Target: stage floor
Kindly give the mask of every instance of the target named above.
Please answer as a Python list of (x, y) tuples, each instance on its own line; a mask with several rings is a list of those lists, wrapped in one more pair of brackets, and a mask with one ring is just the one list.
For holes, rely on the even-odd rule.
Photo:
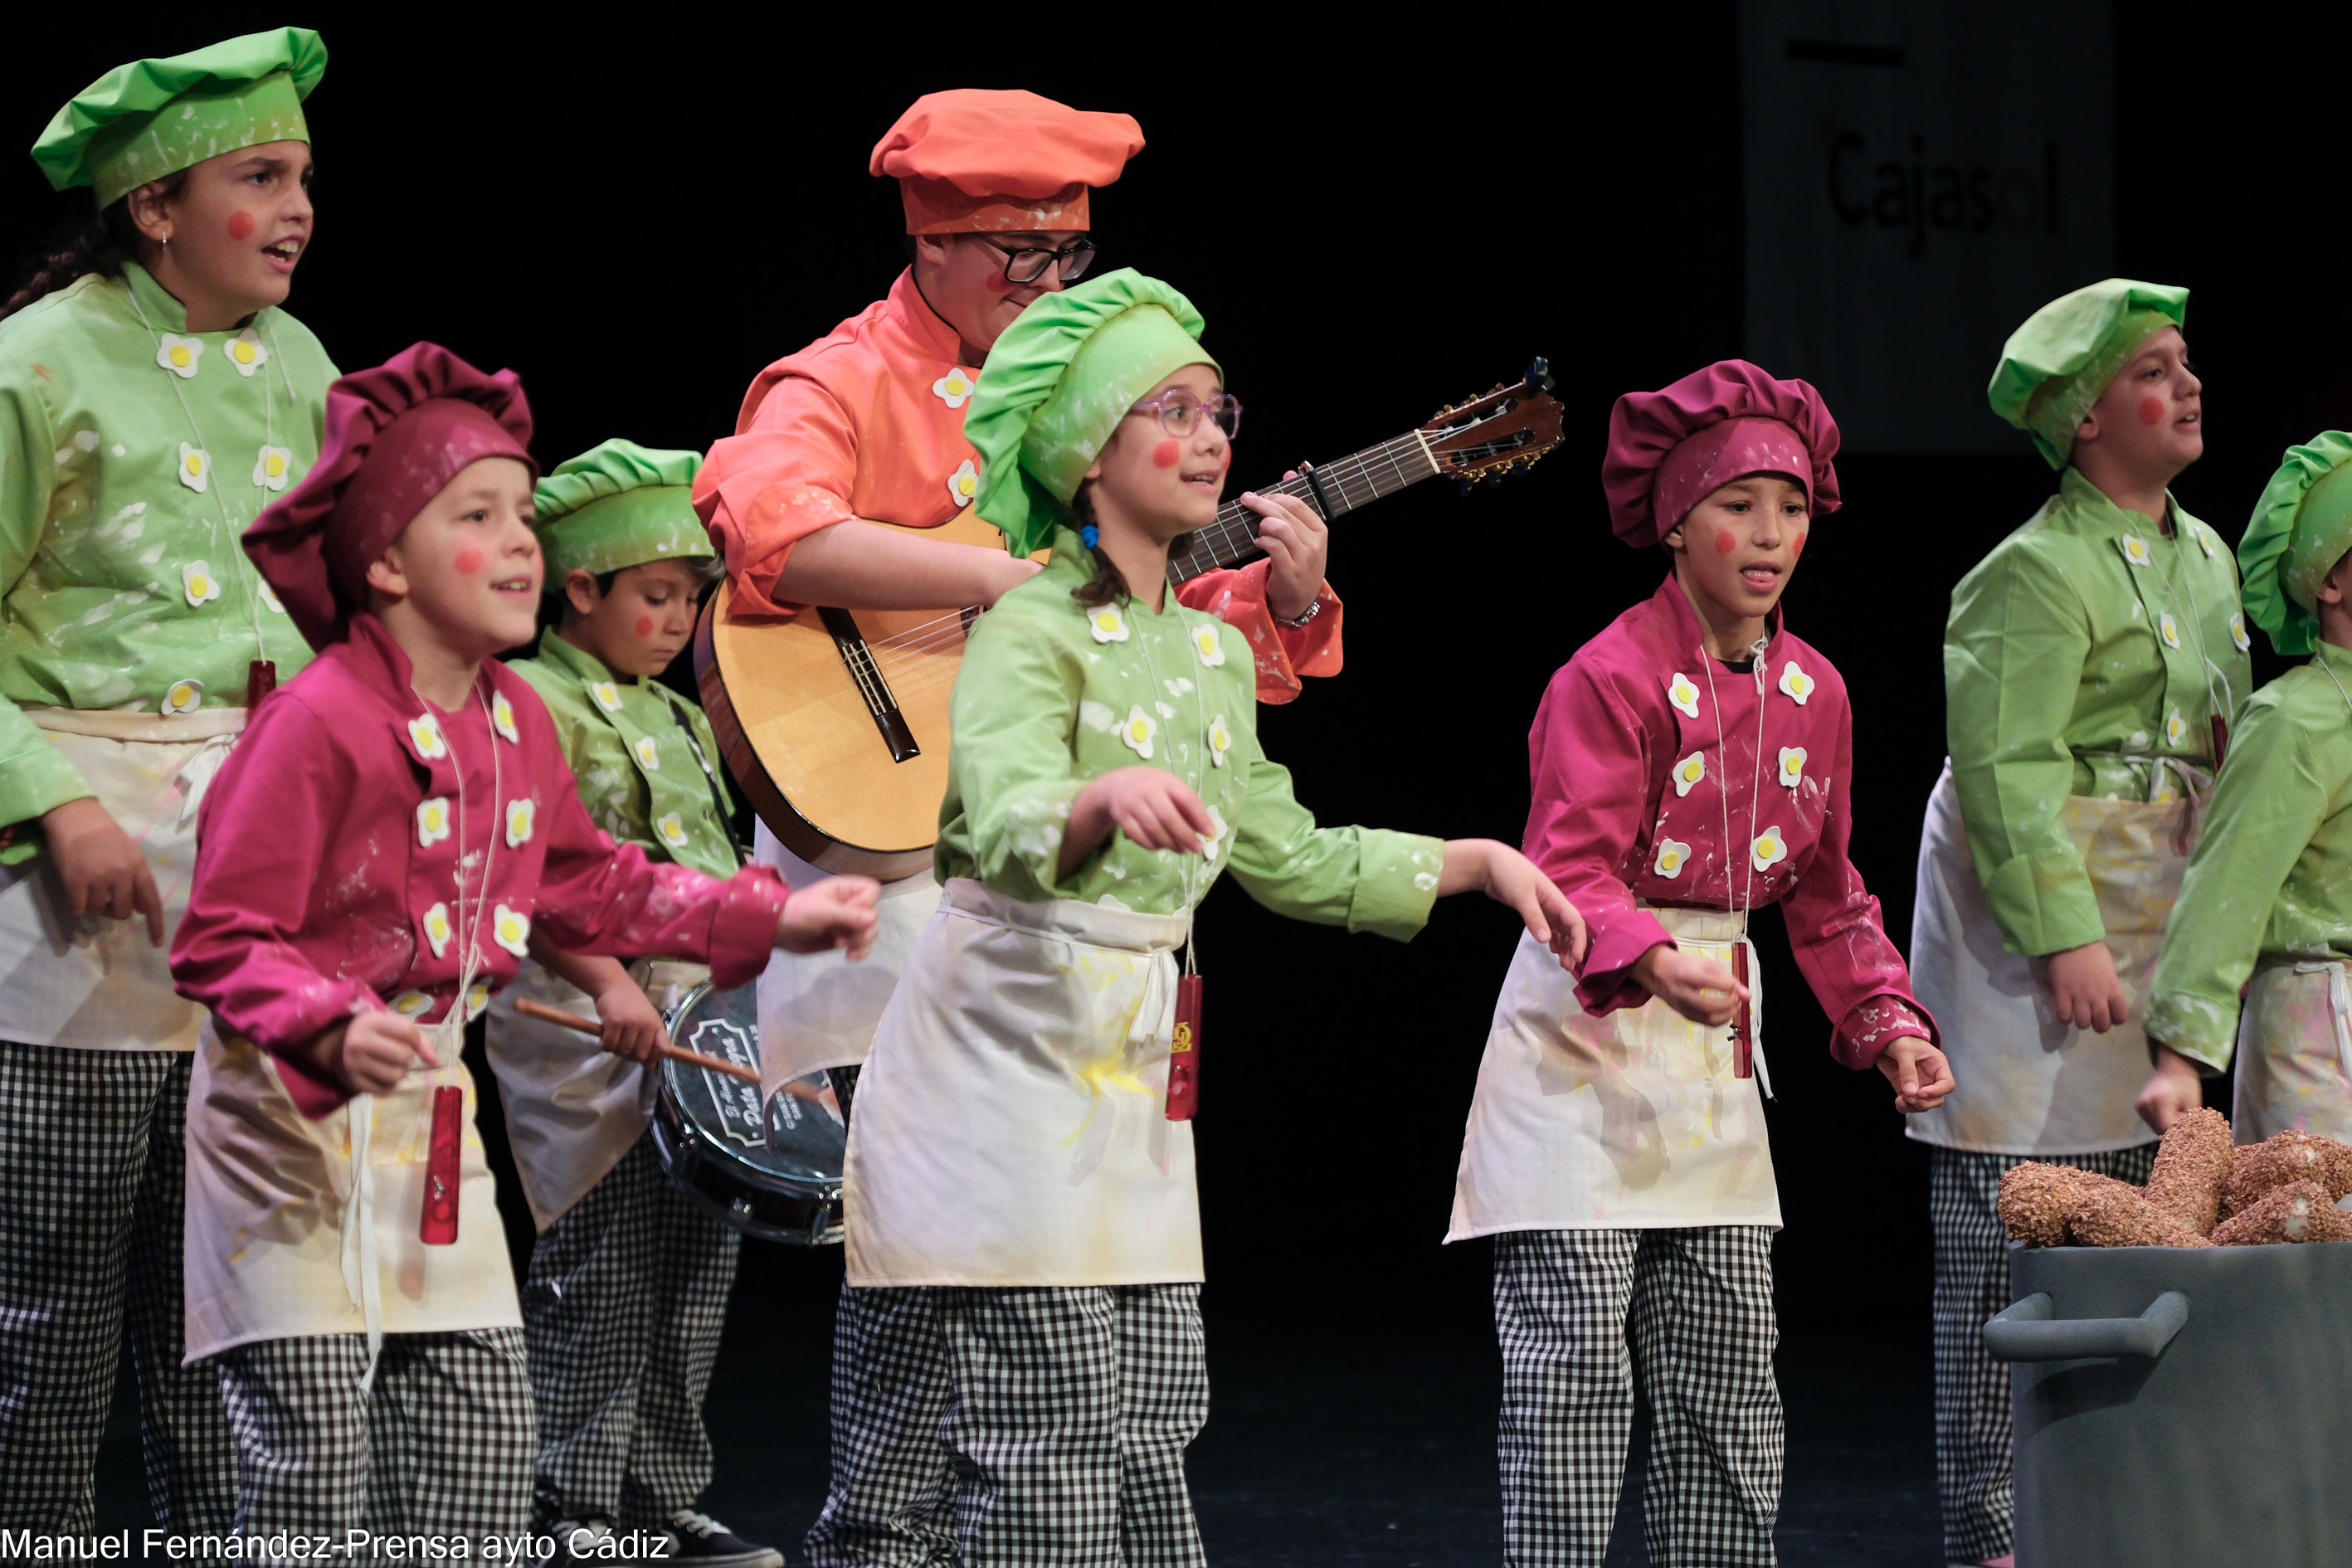
[[(1251, 1323), (1221, 1324), (1213, 1289), (1206, 1306), (1213, 1389), (1213, 1417), (1192, 1452), (1191, 1472), (1209, 1558), (1219, 1568), (1491, 1568), (1501, 1560), (1493, 1425), (1500, 1373), (1487, 1345), (1458, 1345), (1433, 1358), (1404, 1343), (1344, 1347)], [(1914, 1333), (1864, 1343), (1799, 1324), (1785, 1332), (1780, 1366), (1790, 1431), (1788, 1481), (1778, 1541), (1787, 1568), (1938, 1568), (1926, 1301)], [(832, 1260), (748, 1248), (709, 1410), (719, 1457), (709, 1510), (747, 1537), (783, 1545), (791, 1563), (824, 1495)], [(133, 1411), (120, 1395), (100, 1458), (99, 1514), (102, 1529), (145, 1523)], [(1622, 1504), (1609, 1568), (1641, 1565), (1637, 1480)]]

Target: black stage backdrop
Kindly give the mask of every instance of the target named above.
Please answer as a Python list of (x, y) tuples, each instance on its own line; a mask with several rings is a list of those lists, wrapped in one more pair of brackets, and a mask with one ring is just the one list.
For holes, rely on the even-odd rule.
[[(611, 436), (699, 449), (728, 430), (751, 374), (879, 296), (902, 264), (897, 191), (864, 172), (870, 146), (917, 93), (956, 86), (1014, 86), (1139, 118), (1151, 144), (1095, 204), (1103, 266), (1135, 265), (1187, 290), (1251, 416), (1237, 481), (1368, 446), (1548, 354), (1570, 415), (1565, 448), (1528, 475), (1467, 500), (1431, 484), (1336, 526), (1331, 574), (1349, 604), (1348, 669), (1261, 718), (1266, 743), (1323, 819), (1517, 839), (1527, 804), (1525, 731), (1549, 673), (1662, 574), (1611, 538), (1595, 473), (1611, 400), (1741, 350), (1739, 107), (1733, 7), (1689, 4), (1596, 21), (1580, 8), (1354, 12), (1349, 24), (1299, 31), (1250, 8), (1177, 7), (1143, 29), (1098, 13), (646, 9), (239, 5), (171, 8), (29, 6), (10, 18), (5, 139), (22, 149), (65, 97), (116, 61), (294, 20), (321, 28), (333, 63), (313, 102), (320, 232), (290, 303), (343, 366), (365, 366), (422, 337), (524, 375), (549, 462)], [(1208, 1002), (1201, 1168), (1219, 1353), (1491, 1356), (1486, 1248), (1441, 1247), (1463, 1121), (1514, 923), (1497, 906), (1453, 900), (1409, 947), (1280, 921), (1221, 887), (1202, 921)], [(2183, 503), (2234, 539), (2282, 447), (2352, 416), (2352, 350), (2329, 155), (2345, 134), (2323, 80), (2288, 81), (2281, 30), (2255, 8), (2134, 5), (2117, 9), (2117, 271), (2192, 286), (2191, 337), (2210, 392), (2210, 455), (2179, 484)], [(2053, 488), (2021, 436), (2013, 458), (1856, 458), (1840, 465), (1846, 499), (1788, 595), (1789, 623), (1838, 663), (1857, 711), (1854, 857), (1906, 942), (1920, 812), (1942, 759), (1939, 638), (1951, 583)], [(1778, 1102), (1770, 1113), (1788, 1227), (1778, 1245), (1781, 1294), (1791, 1326), (1926, 1339), (1926, 1159), (1904, 1139), (1883, 1080), (1831, 1064), (1827, 1031), (1769, 915), (1761, 921)], [(15, 259), (85, 208), (15, 154), (0, 160), (0, 257)], [(772, 1259), (752, 1279), (816, 1292), (835, 1263)]]

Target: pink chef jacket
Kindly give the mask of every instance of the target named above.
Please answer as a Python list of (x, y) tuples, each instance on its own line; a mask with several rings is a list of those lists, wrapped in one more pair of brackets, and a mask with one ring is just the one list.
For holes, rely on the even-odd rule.
[(1580, 1003), (1597, 1015), (1647, 1001), (1631, 968), (1647, 949), (1673, 939), (1639, 902), (1727, 910), (1780, 902), (1798, 965), (1835, 1027), (1832, 1054), (1847, 1067), (1865, 1068), (1899, 1035), (1935, 1038), (1933, 1023), (1913, 996), (1906, 964), (1884, 929), (1878, 904), (1848, 858), (1853, 718), (1842, 678), (1820, 653), (1783, 629), (1775, 630), (1757, 677), (1713, 661), (1704, 650), (1701, 623), (1674, 576), (1582, 647), (1549, 683), (1529, 737), (1533, 798), (1523, 849), (1580, 908), (1591, 931), (1591, 951), (1577, 990)]
[[(915, 528), (940, 527), (971, 500), (955, 480), (967, 465), (976, 474), (980, 457), (963, 436), (963, 412), (979, 370), (959, 365), (959, 335), (923, 301), (909, 268), (886, 297), (821, 340), (772, 364), (751, 384), (734, 434), (717, 441), (694, 481), (694, 500), (749, 607), (782, 615), (799, 608), (776, 598), (777, 583), (794, 542), (821, 528), (860, 518)], [(1304, 628), (1281, 627), (1265, 607), (1268, 563), (1260, 559), (1242, 568), (1208, 573), (1183, 584), (1176, 595), (1187, 606), (1213, 613), (1247, 635), (1255, 655), (1259, 700), (1281, 704), (1297, 697), (1302, 676), (1336, 676), (1342, 665), (1341, 605), (1327, 584), (1321, 590), (1322, 610)]]
[(478, 704), (444, 714), (411, 689), (411, 662), (376, 618), (361, 614), (349, 633), (263, 704), (204, 799), (190, 904), (171, 949), (171, 969), (179, 994), (211, 1009), (220, 1026), (278, 1058), (286, 1089), (304, 1115), (323, 1117), (351, 1096), (306, 1054), (315, 1037), (339, 1020), (403, 995), (418, 1022), (436, 1022), (459, 1002), (458, 857), (465, 850), (467, 911), (480, 894), (477, 975), (495, 987), (515, 975), (531, 919), (563, 950), (599, 954), (664, 953), (709, 962), (719, 986), (749, 984), (766, 963), (787, 889), (771, 869), (752, 867), (724, 881), (613, 842), (591, 824), (546, 708), (524, 679), (494, 660), (481, 667)]

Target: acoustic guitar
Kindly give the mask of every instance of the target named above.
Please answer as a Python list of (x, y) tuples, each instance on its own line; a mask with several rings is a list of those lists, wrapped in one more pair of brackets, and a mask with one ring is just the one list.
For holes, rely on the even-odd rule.
[[(823, 870), (895, 879), (929, 863), (946, 785), (950, 690), (977, 608), (882, 611), (814, 607), (790, 618), (734, 614), (730, 584), (721, 584), (706, 606), (696, 629), (696, 668), (704, 705), (727, 764), (757, 813), (786, 847)], [(1422, 426), (1270, 488), (1310, 501), (1328, 521), (1427, 479), (1450, 478), (1469, 485), (1533, 463), (1559, 442), (1562, 414), (1540, 358), (1520, 382), (1443, 411)], [(1231, 501), (1168, 564), (1171, 585), (1255, 556), (1259, 516)], [(1003, 535), (968, 509), (940, 527), (904, 530), (924, 539), (1003, 548)]]

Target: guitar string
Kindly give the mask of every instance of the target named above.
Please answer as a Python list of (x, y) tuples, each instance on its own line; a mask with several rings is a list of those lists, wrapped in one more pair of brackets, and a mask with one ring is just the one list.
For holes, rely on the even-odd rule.
[[(1336, 492), (1346, 511), (1444, 471), (1420, 450), (1421, 432), (1409, 433), (1313, 471), (1328, 494)], [(868, 686), (867, 675), (887, 681), (890, 670), (929, 661), (932, 655), (955, 647), (964, 639), (966, 610), (961, 608), (865, 644), (864, 668), (852, 671), (864, 694), (879, 700)], [(1178, 584), (1217, 565), (1220, 552), (1245, 553), (1255, 547), (1257, 514), (1235, 502), (1220, 509), (1216, 521), (1200, 531), (1179, 562)], [(1313, 486), (1303, 477), (1266, 488), (1275, 492), (1305, 499), (1313, 494)], [(1399, 458), (1407, 451), (1415, 451), (1429, 471), (1409, 477)], [(1514, 449), (1485, 443), (1464, 455), (1480, 457)], [(897, 681), (911, 692), (935, 683), (917, 676)], [(1390, 480), (1385, 485), (1374, 467), (1385, 461)], [(1196, 558), (1207, 555), (1206, 564), (1194, 567)]]
[[(872, 668), (892, 692), (909, 697), (953, 679), (955, 662), (936, 660), (932, 656), (956, 650), (966, 638), (961, 612), (956, 612), (867, 645)], [(1360, 462), (1339, 488), (1350, 510), (1393, 490), (1381, 488), (1378, 477), (1368, 472), (1370, 464)], [(1221, 511), (1219, 536), (1202, 547), (1212, 551), (1236, 533), (1254, 546), (1255, 533), (1248, 525), (1256, 516), (1236, 504)], [(1415, 442), (1411, 436), (1380, 448), (1401, 487), (1412, 482), (1397, 461), (1402, 450)], [(1295, 495), (1306, 487), (1303, 479), (1271, 488)], [(862, 694), (877, 703), (880, 695), (867, 688), (863, 670), (857, 672)], [(1333, 469), (1317, 469), (1318, 477), (1332, 477)], [(1191, 571), (1174, 579), (1179, 583), (1199, 573)], [(1425, 478), (1442, 470), (1433, 469), (1417, 477)], [(887, 651), (878, 655), (870, 651), (877, 647)], [(1213, 552), (1209, 564), (1217, 564)]]

